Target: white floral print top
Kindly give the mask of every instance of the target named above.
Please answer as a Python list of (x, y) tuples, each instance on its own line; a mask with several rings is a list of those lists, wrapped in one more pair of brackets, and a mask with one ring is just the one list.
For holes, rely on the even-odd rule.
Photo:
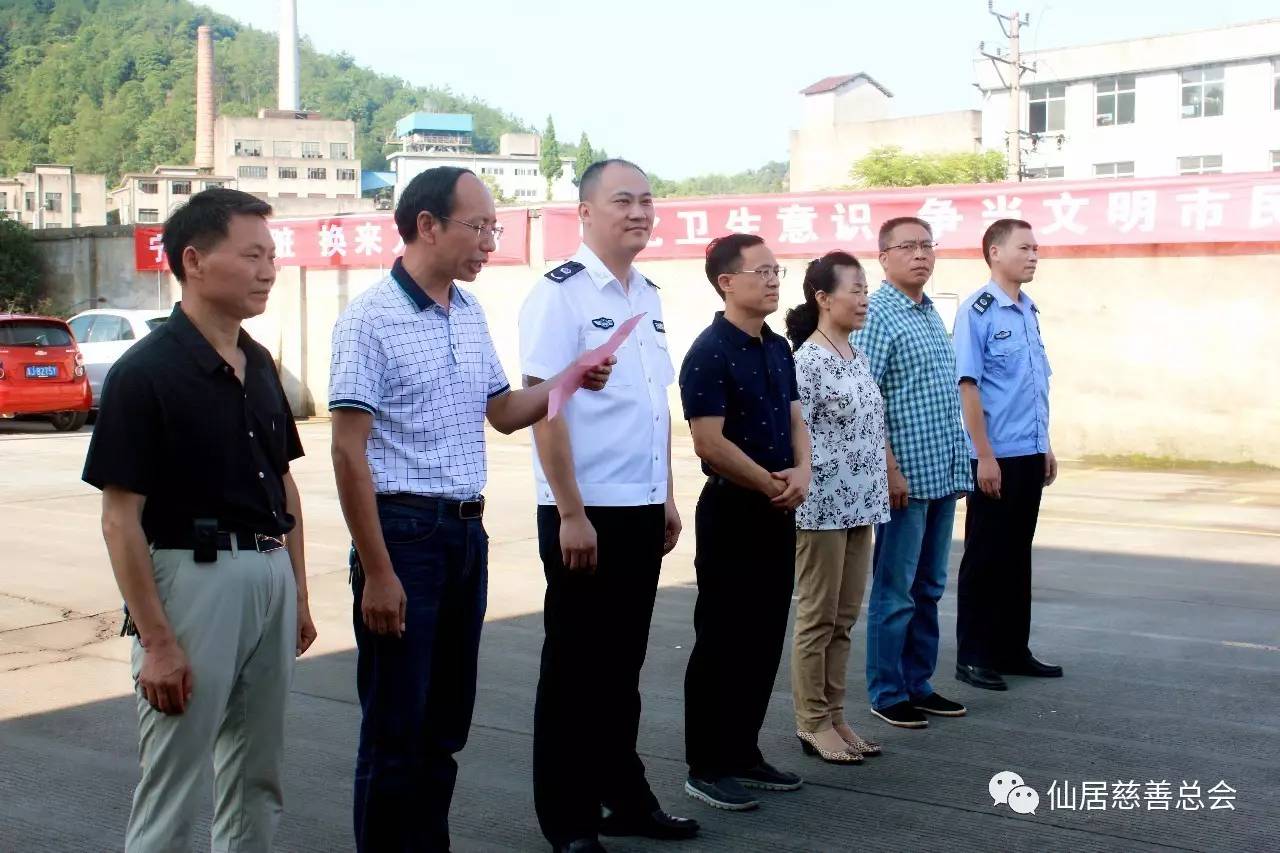
[(890, 513), (885, 450), (885, 415), (880, 391), (869, 370), (867, 358), (853, 346), (854, 360), (848, 361), (811, 342), (806, 342), (794, 354), (800, 398), (813, 445), (812, 485), (806, 500), (797, 511), (797, 528), (805, 530), (846, 529), (889, 521)]

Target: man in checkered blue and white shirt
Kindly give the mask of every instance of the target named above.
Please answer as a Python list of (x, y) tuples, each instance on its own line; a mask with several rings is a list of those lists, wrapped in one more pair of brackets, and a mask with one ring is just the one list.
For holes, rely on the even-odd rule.
[[(403, 191), (394, 216), (406, 249), (388, 275), (350, 304), (334, 327), (329, 404), (332, 415), (332, 452), (340, 501), (353, 541), (351, 572), (358, 657), (357, 684), (363, 714), (356, 766), (354, 818), (357, 851), (449, 850), (448, 812), (457, 770), (453, 755), (464, 747), (474, 707), (478, 647), (486, 604), (488, 539), (482, 523), (486, 474), (484, 422), (507, 434), (544, 418), (549, 394), (561, 374), (534, 388), (512, 391), (494, 348), (483, 311), (474, 296), (453, 284), (476, 279), (501, 234), (492, 197), (470, 170), (444, 166), (418, 174)], [(584, 387), (603, 389), (609, 366), (588, 373)]]
[(945, 586), (957, 497), (972, 487), (951, 339), (924, 288), (934, 269), (935, 247), (930, 226), (923, 220), (907, 217), (885, 221), (879, 232), (880, 262), (887, 280), (870, 298), (867, 324), (852, 339), (867, 357), (885, 402), (891, 519), (876, 528), (873, 580), (867, 615), (867, 686), (873, 713), (897, 727), (922, 728), (928, 724), (924, 714), (964, 716), (964, 706), (938, 695), (929, 683), (936, 666), (939, 643), (937, 605)]

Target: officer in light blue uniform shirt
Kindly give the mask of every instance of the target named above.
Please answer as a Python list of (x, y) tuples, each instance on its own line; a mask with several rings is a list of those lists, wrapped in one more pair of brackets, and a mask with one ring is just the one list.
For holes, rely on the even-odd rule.
[(1030, 223), (1006, 218), (992, 223), (983, 238), (984, 257), (991, 269), (991, 280), (959, 305), (954, 328), (957, 373), (976, 486), (968, 498), (964, 552), (959, 575), (957, 636), (959, 644), (957, 678), (974, 686), (994, 690), (1008, 689), (1002, 674), (1061, 677), (1061, 667), (1041, 662), (1030, 652), (1031, 550), (1043, 488), (1056, 479), (1057, 465), (1049, 439), (1049, 378), (1052, 373), (1041, 333), (1039, 308), (1021, 288), (1035, 276), (1038, 248)]

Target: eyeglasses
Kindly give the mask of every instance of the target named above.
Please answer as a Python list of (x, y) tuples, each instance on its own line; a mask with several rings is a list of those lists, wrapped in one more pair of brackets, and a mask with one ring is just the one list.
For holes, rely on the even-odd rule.
[(883, 251), (900, 250), (913, 254), (918, 251), (922, 251), (927, 254), (931, 254), (938, 248), (939, 244), (933, 241), (910, 241), (888, 247)]
[(750, 270), (743, 270), (735, 274), (753, 274), (758, 275), (764, 279), (774, 278), (780, 281), (786, 277), (787, 269), (776, 266), (771, 267), (763, 266), (758, 268)]
[(495, 224), (491, 227), (487, 227), (483, 225), (478, 225), (449, 217), (441, 216), (440, 219), (466, 227), (476, 232), (478, 239), (484, 239), (485, 236), (489, 236), (496, 241), (499, 240), (504, 232), (503, 226)]

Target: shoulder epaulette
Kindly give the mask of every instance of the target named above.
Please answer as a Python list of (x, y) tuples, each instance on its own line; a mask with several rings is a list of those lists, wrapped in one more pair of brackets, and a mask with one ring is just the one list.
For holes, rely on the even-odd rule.
[(585, 269), (582, 263), (574, 261), (567, 261), (567, 262), (545, 273), (545, 277), (557, 283), (561, 283)]
[(644, 277), (645, 281), (652, 287), (656, 289), (661, 289), (653, 281), (646, 277)]
[(994, 296), (989, 293), (983, 293), (974, 303), (972, 307), (979, 315), (983, 314), (995, 300)]

